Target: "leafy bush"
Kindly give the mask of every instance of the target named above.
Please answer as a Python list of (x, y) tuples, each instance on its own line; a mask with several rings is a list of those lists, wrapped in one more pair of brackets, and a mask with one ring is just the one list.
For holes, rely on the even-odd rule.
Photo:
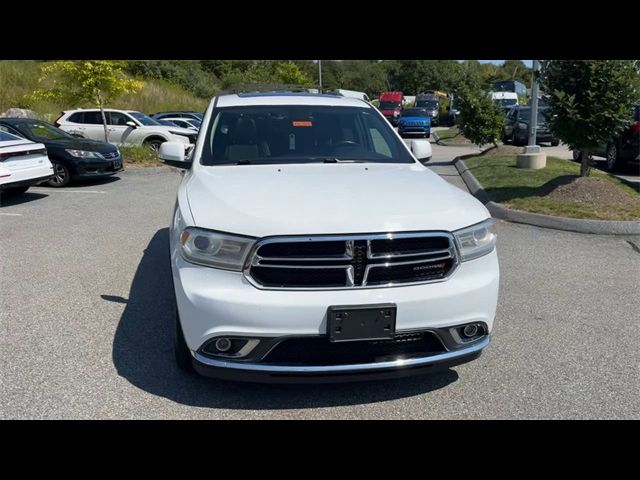
[(459, 93), (460, 129), (465, 137), (475, 144), (479, 146), (489, 143), (492, 143), (497, 146), (497, 141), (501, 136), (504, 123), (504, 115), (502, 110), (492, 102), (491, 97), (483, 93), (478, 89), (465, 88)]

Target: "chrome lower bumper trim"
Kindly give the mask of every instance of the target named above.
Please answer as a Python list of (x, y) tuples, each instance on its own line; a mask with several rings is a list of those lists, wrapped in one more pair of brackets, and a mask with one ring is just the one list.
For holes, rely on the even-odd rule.
[(213, 359), (196, 352), (191, 352), (196, 361), (206, 366), (244, 371), (272, 373), (277, 374), (298, 374), (313, 373), (317, 374), (343, 372), (360, 372), (411, 367), (416, 367), (450, 361), (462, 357), (479, 352), (488, 346), (491, 338), (488, 336), (482, 340), (467, 347), (425, 357), (404, 359), (400, 359), (392, 361), (374, 363), (321, 366), (295, 366), (234, 362)]

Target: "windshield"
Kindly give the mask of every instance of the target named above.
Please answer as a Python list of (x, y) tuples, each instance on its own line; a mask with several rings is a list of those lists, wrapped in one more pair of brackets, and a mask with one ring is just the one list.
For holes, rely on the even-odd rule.
[(439, 109), (439, 105), (438, 101), (434, 100), (420, 100), (416, 102), (416, 107), (420, 107), (425, 108), (431, 110), (435, 110)]
[(381, 101), (379, 107), (382, 110), (394, 110), (400, 107), (400, 102), (396, 101)]
[(402, 116), (405, 117), (427, 117), (428, 115), (428, 111), (424, 108), (408, 108), (410, 109), (405, 109)]
[(158, 121), (140, 112), (130, 111), (126, 113), (130, 115), (142, 124), (142, 125), (149, 126), (161, 125)]
[(202, 165), (221, 165), (249, 163), (302, 163), (317, 162), (336, 163), (340, 161), (376, 162), (385, 163), (414, 163), (413, 158), (385, 119), (370, 108), (323, 106), (284, 105), (280, 106), (243, 106), (221, 108), (214, 111), (206, 134), (201, 161)]
[(517, 99), (494, 99), (494, 103), (498, 105), (498, 106), (507, 107), (512, 106), (517, 104)]
[(71, 135), (53, 126), (46, 123), (34, 122), (25, 123), (27, 122), (16, 125), (16, 128), (32, 140), (40, 141), (63, 140), (76, 138)]
[(189, 123), (198, 128), (200, 127), (202, 122), (199, 120), (195, 119), (191, 119), (190, 118)]
[[(527, 122), (530, 120), (531, 112), (529, 108), (524, 109), (520, 108), (518, 112), (518, 120)], [(538, 113), (537, 119), (537, 123), (545, 123), (545, 110), (539, 110)]]

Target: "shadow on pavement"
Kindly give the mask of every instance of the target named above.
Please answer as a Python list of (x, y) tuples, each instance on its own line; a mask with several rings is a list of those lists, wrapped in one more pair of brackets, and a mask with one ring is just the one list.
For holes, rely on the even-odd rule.
[(157, 231), (145, 251), (132, 282), (128, 300), (107, 294), (101, 296), (105, 301), (127, 302), (115, 334), (112, 355), (114, 364), (119, 374), (137, 387), (154, 395), (158, 395), (179, 403), (192, 406), (241, 410), (311, 408), (372, 403), (418, 395), (442, 388), (457, 380), (459, 375), (452, 369), (430, 375), (377, 382), (361, 382), (349, 384), (297, 385), (269, 385), (222, 381), (215, 380), (183, 372), (174, 364), (173, 347), (173, 320), (175, 304), (169, 260), (168, 228)]
[(44, 194), (31, 192), (27, 191), (27, 192), (19, 194), (3, 194), (0, 198), (0, 207), (20, 205), (47, 197), (48, 195)]

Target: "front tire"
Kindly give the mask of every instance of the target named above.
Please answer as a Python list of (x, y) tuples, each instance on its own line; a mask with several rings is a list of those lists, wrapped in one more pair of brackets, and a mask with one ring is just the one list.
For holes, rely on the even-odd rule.
[(191, 353), (186, 343), (177, 311), (176, 310), (175, 321), (174, 350), (176, 363), (181, 370), (188, 372), (194, 372)]
[(51, 161), (53, 166), (54, 176), (44, 184), (55, 188), (59, 188), (66, 187), (70, 183), (71, 179), (71, 173), (68, 167), (62, 163), (54, 160)]
[(146, 140), (144, 143), (145, 146), (149, 148), (156, 153), (159, 152), (160, 146), (163, 142), (162, 140), (153, 138), (155, 139)]
[(555, 147), (559, 146), (560, 141), (557, 139), (555, 139), (551, 141), (551, 146)]
[(608, 171), (613, 172), (619, 170), (620, 164), (618, 157), (618, 151), (617, 147), (615, 143), (612, 143), (607, 146), (606, 153), (606, 167)]

